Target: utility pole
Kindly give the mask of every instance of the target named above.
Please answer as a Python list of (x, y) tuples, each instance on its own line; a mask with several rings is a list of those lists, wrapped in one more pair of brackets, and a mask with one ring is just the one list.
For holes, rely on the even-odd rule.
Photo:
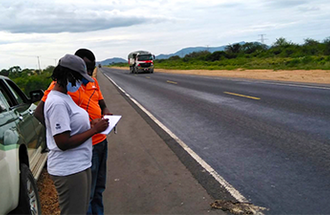
[(267, 34), (260, 34), (257, 36), (260, 36), (260, 39), (258, 40), (262, 41), (260, 42), (264, 44), (264, 40), (268, 40), (267, 39), (263, 37)]
[(37, 57), (39, 69), (39, 72), (41, 72), (40, 61), (39, 57), (40, 58), (38, 55)]

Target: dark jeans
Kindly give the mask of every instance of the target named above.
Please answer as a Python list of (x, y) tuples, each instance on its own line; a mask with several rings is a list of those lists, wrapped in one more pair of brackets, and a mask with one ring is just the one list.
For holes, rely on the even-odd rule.
[(92, 178), (92, 184), (91, 189), (90, 202), (87, 214), (104, 214), (104, 208), (103, 203), (102, 194), (105, 189), (106, 185), (106, 176), (107, 172), (106, 171), (107, 155), (108, 151), (107, 140), (106, 138), (105, 140), (93, 146), (92, 167), (91, 166)]

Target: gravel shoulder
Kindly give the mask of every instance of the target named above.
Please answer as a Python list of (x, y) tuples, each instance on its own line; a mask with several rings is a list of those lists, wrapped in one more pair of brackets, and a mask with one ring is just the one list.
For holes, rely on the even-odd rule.
[(294, 82), (311, 83), (326, 84), (330, 84), (330, 70), (246, 70), (242, 69), (232, 70), (172, 70), (156, 69), (155, 72), (161, 72), (183, 74), (201, 75), (210, 76), (215, 76), (236, 78), (253, 79), (265, 80), (284, 81)]

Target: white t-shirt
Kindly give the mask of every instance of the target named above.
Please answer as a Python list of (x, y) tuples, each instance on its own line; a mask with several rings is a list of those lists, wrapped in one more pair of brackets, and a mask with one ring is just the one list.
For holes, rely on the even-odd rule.
[(75, 148), (64, 151), (58, 148), (53, 137), (57, 134), (59, 134), (69, 130), (71, 136), (85, 131), (90, 129), (90, 123), (88, 113), (77, 105), (75, 103), (69, 95), (53, 90), (49, 93), (45, 102), (44, 109), (47, 145), (50, 151), (48, 155), (47, 167), (49, 174), (56, 176), (65, 176), (77, 173), (91, 167), (92, 151), (92, 139), (90, 138), (81, 145)]

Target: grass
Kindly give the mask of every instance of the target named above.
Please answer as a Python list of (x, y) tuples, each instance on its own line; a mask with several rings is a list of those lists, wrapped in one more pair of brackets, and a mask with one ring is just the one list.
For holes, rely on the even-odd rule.
[[(326, 70), (330, 70), (330, 56), (308, 56), (306, 57), (298, 57), (294, 58), (290, 57), (277, 57), (259, 58), (255, 57), (249, 58), (244, 57), (231, 59), (224, 59), (217, 61), (206, 61), (202, 60), (190, 59), (185, 61), (182, 59), (171, 60), (167, 59), (155, 60), (154, 63), (155, 67), (160, 69), (183, 70), (224, 70), (247, 69), (259, 69), (282, 70), (310, 70), (315, 69)], [(127, 63), (123, 63), (119, 64), (114, 64), (111, 66), (124, 67), (129, 67)]]

